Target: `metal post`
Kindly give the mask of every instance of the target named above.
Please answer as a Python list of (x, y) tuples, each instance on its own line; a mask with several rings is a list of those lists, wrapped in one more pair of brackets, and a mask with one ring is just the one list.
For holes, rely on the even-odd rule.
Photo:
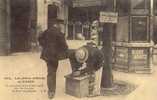
[[(103, 46), (104, 58), (104, 62), (102, 75), (101, 84), (101, 89), (103, 92), (103, 88), (109, 88), (113, 87), (113, 82), (112, 67), (112, 32), (114, 31), (112, 31), (114, 27), (113, 28), (114, 24), (111, 24), (107, 23), (102, 26), (106, 29), (103, 29), (103, 36), (102, 34), (103, 40), (102, 38), (103, 42)], [(116, 11), (116, 0), (114, 0), (113, 4), (113, 8), (112, 11)]]
[(102, 26), (105, 28), (103, 32), (103, 45), (104, 59), (103, 69), (101, 82), (101, 86), (102, 90), (104, 88), (111, 88), (112, 86), (113, 81), (112, 70), (112, 38), (111, 34), (112, 35), (110, 31), (111, 27), (111, 24), (106, 24)]

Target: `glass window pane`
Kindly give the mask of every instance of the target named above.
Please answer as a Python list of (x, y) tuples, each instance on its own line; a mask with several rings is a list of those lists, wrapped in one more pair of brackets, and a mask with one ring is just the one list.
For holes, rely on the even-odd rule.
[(147, 0), (132, 0), (132, 9), (148, 9), (149, 7), (149, 2), (148, 4)]
[(117, 34), (116, 32), (117, 36), (116, 34), (116, 40), (119, 42), (127, 42), (128, 40), (129, 35), (128, 37), (129, 31), (129, 17), (119, 17), (118, 21), (119, 19), (119, 22), (117, 24)]
[(73, 37), (73, 25), (72, 24), (68, 24), (68, 39), (73, 39), (74, 35)]
[(119, 16), (124, 16), (129, 14), (130, 8), (130, 1), (128, 0), (117, 0), (117, 8), (116, 6)]
[(105, 9), (107, 11), (113, 11), (114, 9), (114, 0), (106, 0)]
[(82, 26), (81, 22), (76, 22), (75, 28), (75, 32), (78, 33), (82, 33)]
[(147, 26), (148, 22), (147, 21), (147, 17), (133, 17), (132, 20), (132, 40), (135, 41), (147, 41), (148, 40), (147, 37)]
[(157, 0), (154, 0), (154, 12), (156, 16), (157, 14)]
[(153, 40), (156, 45), (157, 43), (157, 16), (155, 16), (154, 19), (154, 27)]

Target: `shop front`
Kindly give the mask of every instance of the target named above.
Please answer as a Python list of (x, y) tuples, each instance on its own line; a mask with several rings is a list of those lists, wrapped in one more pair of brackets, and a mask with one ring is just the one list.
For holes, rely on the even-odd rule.
[(157, 60), (156, 62), (157, 58), (157, 0), (154, 0), (154, 10), (153, 8), (154, 12), (154, 16), (155, 14), (154, 19), (154, 33), (153, 38), (154, 42), (155, 46), (154, 44), (153, 55), (153, 64), (157, 65)]
[[(32, 47), (32, 43), (35, 42), (36, 42), (36, 5), (36, 0), (1, 0), (0, 3), (2, 9), (0, 11), (0, 55), (7, 55), (11, 53), (17, 52), (21, 52), (30, 51)], [(23, 5), (24, 4), (26, 5)]]
[(92, 25), (94, 22), (99, 20), (99, 15), (101, 10), (102, 11), (107, 8), (112, 8), (113, 0), (72, 0), (72, 4), (69, 8), (69, 17), (68, 22), (69, 20), (68, 29), (68, 39), (78, 39), (78, 35), (80, 35), (84, 38), (83, 39), (87, 40), (91, 39), (91, 31), (93, 30), (93, 26)]
[(119, 70), (130, 72), (150, 73), (152, 70), (152, 52), (154, 43), (153, 42), (153, 27), (154, 23), (153, 0), (126, 0), (117, 0), (117, 11), (119, 15), (118, 21), (116, 35), (116, 39), (114, 43), (113, 41), (113, 44), (115, 48), (114, 63), (114, 67), (112, 68)]

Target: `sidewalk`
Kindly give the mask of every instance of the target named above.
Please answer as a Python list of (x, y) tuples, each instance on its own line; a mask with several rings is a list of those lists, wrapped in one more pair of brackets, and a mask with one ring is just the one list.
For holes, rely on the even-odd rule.
[[(46, 80), (47, 70), (45, 62), (40, 59), (39, 57), (40, 53), (34, 53), (28, 52), (26, 53), (21, 53), (13, 54), (9, 56), (0, 56), (0, 72), (1, 70), (0, 77), (0, 100), (48, 100), (47, 95), (47, 89)], [(127, 82), (128, 82), (137, 86), (136, 90), (129, 94), (130, 95), (106, 96), (100, 96), (92, 98), (83, 98), (81, 99), (65, 94), (65, 81), (64, 76), (72, 72), (71, 71), (69, 60), (68, 59), (59, 62), (59, 66), (57, 72), (57, 86), (56, 95), (54, 100), (156, 100), (157, 96), (157, 74), (156, 70), (153, 74), (147, 74), (149, 75), (143, 74), (130, 74), (121, 72), (113, 71), (114, 80), (121, 80)], [(21, 81), (21, 80), (17, 78), (25, 78), (39, 77), (34, 82), (30, 83), (34, 85), (35, 85), (34, 90), (37, 92), (13, 92), (14, 88), (18, 88), (14, 86), (20, 83), (17, 82)], [(77, 41), (77, 46), (73, 41), (68, 41), (68, 45), (71, 42), (70, 44), (72, 48), (77, 48), (84, 43)], [(29, 83), (21, 83), (26, 85)], [(154, 66), (155, 70), (157, 67), (155, 66)], [(10, 78), (12, 79), (8, 79), (8, 77)]]
[[(0, 95), (0, 100), (48, 100), (46, 92), (41, 92), (47, 90), (46, 81), (46, 67), (45, 62), (39, 59), (39, 53), (18, 53), (20, 54), (15, 54), (10, 56), (4, 57), (0, 57), (0, 71), (1, 69), (0, 78), (0, 91), (1, 97)], [(155, 71), (154, 73), (149, 75), (135, 74), (128, 74), (126, 73), (113, 71), (114, 79), (119, 80), (121, 80), (137, 85), (137, 87), (135, 91), (130, 94), (126, 96), (109, 96), (111, 97), (106, 96), (102, 97), (103, 96), (91, 98), (83, 98), (82, 100), (130, 100), (149, 100), (145, 99), (145, 95), (150, 100), (156, 100), (154, 97), (157, 92), (157, 88), (156, 79), (157, 74)], [(45, 79), (36, 81), (37, 84), (43, 84), (43, 86), (41, 87), (36, 88), (37, 92), (35, 93), (25, 93), (25, 95), (22, 94), (24, 93), (12, 93), (11, 90), (12, 88), (5, 87), (6, 84), (14, 84), (18, 83), (14, 80), (12, 81), (8, 81), (4, 79), (7, 76), (12, 78), (17, 77), (45, 77)], [(66, 100), (64, 99), (71, 100), (81, 100), (74, 97), (68, 95), (64, 93), (65, 89), (65, 81), (64, 76), (70, 73), (71, 73), (70, 63), (69, 63), (68, 59), (59, 62), (59, 66), (57, 74), (57, 88), (55, 100)], [(141, 98), (143, 99), (138, 99)]]

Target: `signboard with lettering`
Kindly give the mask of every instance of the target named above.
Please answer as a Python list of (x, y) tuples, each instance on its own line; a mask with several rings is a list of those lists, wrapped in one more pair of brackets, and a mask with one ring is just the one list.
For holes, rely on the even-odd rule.
[[(131, 57), (131, 64), (132, 66), (138, 66), (138, 68), (140, 68), (142, 69), (148, 65), (148, 52), (150, 51), (147, 48), (134, 48), (134, 49), (132, 49), (131, 53), (132, 57)], [(140, 67), (141, 66), (141, 67)], [(137, 68), (137, 67), (136, 67)]]
[(100, 16), (99, 21), (102, 23), (117, 23), (118, 21), (118, 13), (114, 12), (100, 12)]
[(133, 50), (132, 51), (132, 57), (134, 60), (143, 59), (147, 59), (147, 48), (146, 50), (144, 49), (135, 49)]
[(114, 65), (117, 65), (114, 67), (123, 69), (127, 68), (128, 62), (128, 48), (122, 47), (116, 47), (115, 51), (114, 55), (115, 53), (114, 57), (115, 55), (115, 61)]

